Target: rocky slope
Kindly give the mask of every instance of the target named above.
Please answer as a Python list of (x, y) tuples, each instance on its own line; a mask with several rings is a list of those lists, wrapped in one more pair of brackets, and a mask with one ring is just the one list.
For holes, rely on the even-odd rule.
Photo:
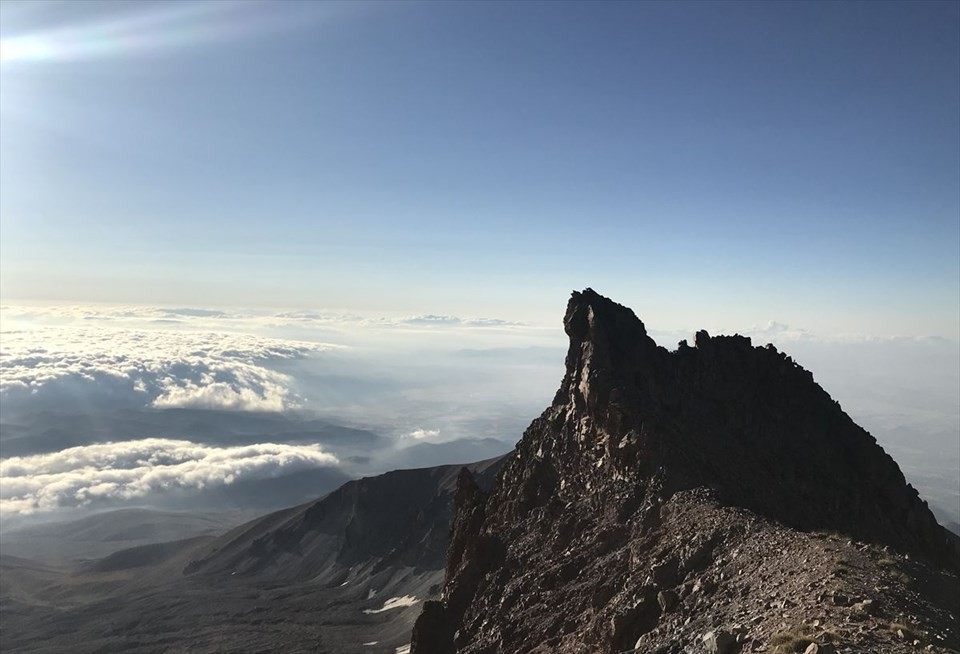
[(442, 602), (428, 602), (414, 629), (412, 647), (416, 654), (459, 652), (607, 652), (912, 651), (921, 646), (938, 651), (958, 647), (957, 549), (895, 464), (870, 435), (855, 424), (803, 368), (771, 346), (755, 347), (744, 336), (714, 337), (699, 331), (692, 348), (684, 343), (673, 353), (655, 345), (634, 313), (588, 289), (571, 297), (563, 324), (570, 339), (565, 376), (552, 405), (531, 424), (488, 494), (466, 472), (460, 475)]
[[(0, 558), (0, 652), (144, 653), (165, 652), (284, 652), (392, 654), (407, 643), (422, 601), (440, 596), (457, 477), (464, 468), (488, 489), (503, 457), (477, 463), (397, 471), (353, 481), (315, 501), (257, 518), (218, 536), (205, 535), (184, 540), (145, 544), (116, 551), (102, 559), (57, 567), (3, 554)], [(110, 513), (56, 532), (86, 534), (90, 526), (106, 535), (130, 536), (131, 515)], [(124, 528), (109, 530), (111, 514)]]
[[(454, 491), (461, 465), (445, 465), (436, 467), (394, 471), (345, 483), (340, 488), (313, 502), (270, 514), (240, 526), (220, 537), (187, 566), (185, 573), (253, 575), (278, 581), (314, 580), (318, 582), (338, 582), (355, 577), (360, 568), (374, 573), (380, 570), (407, 568), (418, 572), (443, 570), (445, 560)], [(480, 483), (489, 487), (504, 458), (499, 458), (466, 465)]]

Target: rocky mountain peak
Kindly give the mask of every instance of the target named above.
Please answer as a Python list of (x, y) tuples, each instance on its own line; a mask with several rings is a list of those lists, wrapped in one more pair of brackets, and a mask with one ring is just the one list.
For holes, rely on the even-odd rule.
[(630, 308), (621, 305), (597, 293), (591, 287), (584, 290), (571, 292), (564, 318), (564, 328), (571, 341), (571, 347), (589, 341), (599, 342), (606, 341), (617, 341), (622, 342), (646, 336), (645, 326)]
[[(738, 543), (753, 524), (773, 525), (802, 532), (829, 531), (955, 566), (955, 553), (946, 534), (895, 463), (866, 431), (856, 425), (802, 367), (772, 346), (755, 347), (747, 337), (696, 334), (693, 347), (683, 343), (673, 352), (657, 346), (633, 311), (588, 289), (572, 293), (563, 322), (569, 341), (565, 376), (551, 406), (529, 426), (488, 494), (461, 477), (449, 546), (443, 602), (427, 606), (413, 633), (414, 652), (540, 651), (533, 648), (551, 642), (545, 651), (617, 651), (631, 647), (639, 636), (655, 629), (665, 609), (657, 595), (707, 563), (719, 542)], [(718, 514), (738, 516), (733, 536), (718, 528)], [(663, 601), (673, 607), (676, 588)]]
[(722, 499), (799, 528), (840, 529), (864, 538), (937, 557), (944, 554), (944, 538), (930, 511), (905, 480), (897, 465), (865, 430), (856, 425), (800, 365), (773, 346), (754, 347), (750, 338), (737, 335), (712, 337), (705, 331), (696, 332), (693, 348), (684, 342), (673, 352), (657, 346), (633, 311), (589, 289), (572, 293), (563, 322), (570, 341), (565, 377), (551, 407), (528, 430), (507, 473), (518, 467), (546, 468), (563, 494), (604, 486), (633, 496), (654, 482), (665, 485), (667, 492), (706, 485)]
[(564, 327), (570, 341), (566, 362), (566, 374), (554, 402), (554, 406), (567, 404), (578, 410), (589, 412), (605, 406), (611, 399), (618, 401), (622, 393), (632, 390), (634, 373), (650, 362), (650, 358), (656, 355), (657, 346), (649, 337), (643, 324), (630, 309), (608, 299), (588, 288), (581, 292), (574, 292), (569, 300), (564, 320)]

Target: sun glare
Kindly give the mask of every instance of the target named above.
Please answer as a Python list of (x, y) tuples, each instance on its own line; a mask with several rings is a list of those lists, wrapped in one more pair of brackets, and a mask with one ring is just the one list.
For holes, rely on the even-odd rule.
[(236, 0), (224, 0), (220, 2), (191, 2), (163, 3), (141, 11), (133, 2), (123, 7), (133, 8), (116, 16), (41, 32), (0, 38), (0, 63), (28, 61), (75, 61), (150, 50), (178, 50), (187, 45), (205, 44), (283, 29), (317, 15), (309, 5), (297, 6), (298, 10), (280, 15), (267, 13), (262, 3)]
[(0, 62), (9, 62), (25, 60), (39, 60), (53, 58), (56, 50), (43, 40), (35, 37), (14, 37), (0, 40)]

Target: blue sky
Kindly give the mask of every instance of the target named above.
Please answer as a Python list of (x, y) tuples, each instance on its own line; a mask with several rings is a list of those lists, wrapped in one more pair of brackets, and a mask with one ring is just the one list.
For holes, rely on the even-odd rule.
[(556, 323), (569, 290), (590, 285), (635, 308), (644, 319), (664, 328), (721, 325), (734, 328), (776, 320), (823, 333), (934, 334), (956, 340), (960, 331), (960, 7), (958, 3), (352, 3), (5, 3), (0, 17), (0, 292), (7, 301), (144, 303), (200, 306), (323, 307), (372, 312), (447, 313)]

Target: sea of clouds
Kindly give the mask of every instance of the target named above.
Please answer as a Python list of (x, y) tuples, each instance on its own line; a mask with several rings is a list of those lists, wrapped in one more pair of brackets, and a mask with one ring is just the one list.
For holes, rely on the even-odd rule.
[(118, 500), (140, 500), (151, 495), (186, 489), (202, 490), (210, 486), (229, 485), (241, 479), (264, 479), (307, 469), (338, 465), (338, 459), (315, 445), (259, 444), (235, 447), (213, 447), (188, 441), (152, 438), (125, 442), (97, 444), (70, 448), (54, 453), (3, 459), (0, 463), (0, 516), (21, 515), (108, 503)]
[[(531, 374), (517, 376), (517, 370), (538, 368), (520, 356), (511, 364), (513, 348), (529, 353), (543, 341), (543, 332), (510, 321), (429, 315), (385, 318), (314, 312), (265, 313), (186, 308), (118, 307), (6, 307), (0, 309), (0, 440), (0, 518), (130, 503), (147, 505), (165, 495), (281, 476), (317, 468), (346, 465), (322, 445), (302, 442), (303, 434), (267, 433), (262, 442), (229, 445), (230, 430), (200, 431), (185, 441), (174, 427), (144, 432), (142, 425), (164, 425), (158, 414), (170, 410), (248, 414), (252, 425), (259, 414), (285, 415), (284, 429), (318, 415), (333, 416), (336, 423), (370, 429), (393, 438), (398, 447), (494, 435), (513, 440), (551, 392), (562, 365), (562, 347), (550, 361), (539, 392), (529, 386)], [(20, 456), (3, 455), (3, 443), (23, 434), (44, 436), (44, 446)], [(490, 345), (509, 346), (486, 363), (459, 351), (467, 344), (481, 351)], [(129, 432), (118, 434), (115, 424), (132, 425)], [(64, 442), (50, 447), (50, 433)], [(149, 416), (149, 422), (137, 423), (137, 415)]]
[(118, 403), (164, 408), (222, 409), (248, 411), (280, 411), (298, 404), (290, 376), (270, 368), (272, 363), (304, 358), (310, 354), (332, 350), (332, 345), (267, 339), (251, 335), (210, 332), (183, 332), (158, 330), (46, 327), (41, 329), (3, 331), (0, 359), (0, 391), (9, 402), (39, 401), (40, 396), (93, 401), (99, 398)]

